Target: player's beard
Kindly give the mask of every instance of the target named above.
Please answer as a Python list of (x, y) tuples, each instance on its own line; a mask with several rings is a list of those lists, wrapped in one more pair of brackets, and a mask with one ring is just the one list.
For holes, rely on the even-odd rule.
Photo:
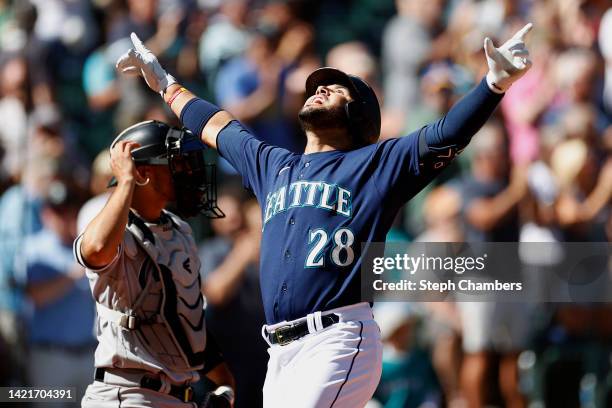
[(348, 130), (348, 120), (343, 105), (330, 107), (316, 106), (306, 106), (301, 109), (298, 115), (299, 122), (304, 132), (311, 131), (315, 131), (319, 129), (323, 130), (338, 129), (344, 129)]

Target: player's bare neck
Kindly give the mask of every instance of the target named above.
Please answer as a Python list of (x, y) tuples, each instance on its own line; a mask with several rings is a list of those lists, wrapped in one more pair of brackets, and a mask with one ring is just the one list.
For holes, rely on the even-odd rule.
[(307, 143), (304, 153), (305, 154), (339, 150), (350, 150), (352, 146), (352, 142), (349, 135), (343, 130), (338, 130), (322, 131), (317, 130), (317, 131), (306, 131)]
[(136, 190), (133, 197), (131, 207), (140, 217), (149, 222), (156, 222), (161, 217), (162, 211), (166, 205), (166, 201), (155, 197), (151, 197), (151, 194), (145, 194)]
[(154, 223), (158, 221), (161, 217), (162, 211), (162, 209), (140, 208), (132, 207), (135, 212), (136, 212), (138, 216), (148, 222)]

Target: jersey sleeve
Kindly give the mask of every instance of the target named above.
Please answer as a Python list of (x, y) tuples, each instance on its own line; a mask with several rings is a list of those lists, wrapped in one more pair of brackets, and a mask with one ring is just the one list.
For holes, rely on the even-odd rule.
[(480, 84), (454, 105), (444, 117), (402, 138), (389, 140), (380, 144), (379, 149), (380, 163), (378, 167), (375, 182), (378, 189), (383, 195), (405, 201), (409, 199), (420, 191), (461, 153), (472, 137), (484, 124), (495, 110), (502, 96), (489, 90), (484, 78)]
[(414, 183), (422, 177), (419, 158), (419, 131), (400, 138), (386, 140), (378, 145), (375, 154), (374, 164), (376, 167), (373, 179), (376, 187), (380, 194), (393, 201), (402, 202), (406, 201), (421, 189)]
[(217, 138), (217, 148), (220, 155), (224, 158), (241, 174), (244, 187), (253, 192), (261, 200), (264, 183), (267, 177), (275, 170), (294, 155), (290, 152), (282, 148), (269, 145), (259, 140), (237, 121), (232, 121), (220, 132)]
[(96, 268), (89, 265), (85, 261), (82, 256), (81, 250), (81, 246), (83, 234), (80, 234), (75, 240), (73, 244), (73, 251), (74, 257), (78, 264), (85, 268), (87, 270), (99, 274), (103, 273), (113, 268), (117, 263), (119, 259), (123, 254), (123, 249), (124, 245), (121, 244), (117, 249), (117, 253), (111, 262), (107, 265), (102, 267)]
[(434, 171), (444, 167), (466, 147), (475, 133), (482, 127), (492, 114), (504, 95), (491, 92), (484, 77), (479, 84), (454, 105), (446, 115), (437, 121), (421, 129), (420, 136), (420, 154), (423, 164), (430, 164), (425, 169)]

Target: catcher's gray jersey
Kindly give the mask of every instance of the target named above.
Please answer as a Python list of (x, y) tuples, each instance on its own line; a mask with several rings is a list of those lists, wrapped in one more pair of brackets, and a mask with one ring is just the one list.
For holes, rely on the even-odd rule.
[(86, 268), (98, 314), (96, 328), (99, 344), (95, 353), (95, 367), (131, 368), (142, 369), (157, 373), (162, 371), (175, 383), (195, 382), (198, 378), (197, 370), (203, 367), (203, 358), (206, 341), (204, 318), (204, 305), (199, 274), (200, 264), (195, 243), (189, 226), (173, 214), (165, 211), (160, 224), (147, 223), (132, 214), (116, 257), (108, 266), (98, 269), (89, 268), (82, 259), (80, 250), (82, 234), (75, 242), (75, 255), (80, 264)]

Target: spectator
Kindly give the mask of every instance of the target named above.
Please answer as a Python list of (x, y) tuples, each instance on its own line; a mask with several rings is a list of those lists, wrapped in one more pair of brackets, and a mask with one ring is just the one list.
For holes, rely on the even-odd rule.
[(509, 146), (512, 162), (518, 165), (524, 165), (538, 158), (539, 150), (539, 122), (557, 94), (554, 78), (550, 76), (550, 71), (555, 65), (554, 55), (549, 45), (543, 38), (533, 44), (534, 58), (538, 58), (539, 62), (528, 73), (517, 86), (508, 91), (501, 103), (501, 108), (509, 134)]
[[(443, 393), (446, 406), (459, 408), (463, 407), (464, 401), (461, 394), (459, 376), (462, 355), (461, 348), (461, 326), (459, 322), (460, 318), (457, 306), (448, 296), (443, 301), (437, 302), (431, 301), (423, 304), (423, 312), (426, 316), (423, 323), (423, 329), (429, 337), (431, 352), (431, 360)], [(436, 242), (463, 242), (463, 235), (460, 217), (461, 197), (457, 191), (444, 185), (433, 189), (426, 197), (423, 206), (424, 219), (426, 228), (420, 235), (415, 238), (415, 242), (431, 243)], [(430, 296), (428, 300), (434, 300)]]
[[(156, 21), (158, 9), (158, 0), (127, 0), (127, 12), (120, 18), (114, 21), (110, 29), (108, 41), (113, 42), (124, 38), (128, 38), (131, 32), (135, 32), (143, 41), (151, 39), (156, 32)], [(159, 53), (162, 50), (155, 50)]]
[(430, 65), (420, 79), (420, 89), (421, 103), (409, 112), (407, 116), (405, 134), (415, 130), (424, 123), (427, 123), (445, 115), (458, 99), (460, 91), (464, 86), (461, 71), (459, 67), (442, 63)]
[(254, 199), (242, 204), (235, 193), (224, 193), (219, 198), (218, 204), (226, 212), (226, 218), (213, 220), (213, 228), (218, 236), (202, 245), (200, 252), (202, 262), (203, 290), (208, 302), (206, 317), (208, 326), (215, 336), (236, 381), (236, 406), (262, 407), (262, 390), (265, 377), (267, 359), (266, 344), (260, 337), (260, 329), (265, 319), (261, 302), (259, 283), (259, 244), (261, 232), (261, 211)]
[[(382, 47), (382, 61), (384, 73), (384, 108), (397, 119), (394, 128), (399, 130), (403, 128), (403, 121), (412, 110), (420, 101), (418, 81), (418, 74), (420, 70), (435, 52), (433, 45), (443, 9), (444, 0), (396, 0), (397, 14), (385, 28)], [(406, 52), (406, 41), (410, 41), (410, 52)]]
[(279, 33), (260, 31), (254, 34), (244, 57), (237, 57), (230, 61), (222, 67), (217, 75), (215, 89), (216, 98), (221, 107), (229, 111), (238, 119), (251, 127), (255, 135), (270, 144), (286, 148), (296, 152), (303, 143), (293, 136), (289, 121), (285, 116), (282, 104), (283, 98), (282, 92), (286, 66), (276, 53), (277, 42)]
[[(559, 122), (565, 113), (566, 113), (576, 104), (586, 103), (591, 105), (596, 96), (596, 85), (600, 83), (598, 80), (598, 72), (599, 58), (592, 50), (581, 48), (567, 50), (559, 56), (556, 62), (555, 72), (558, 83), (559, 93), (553, 102), (544, 114), (542, 119), (544, 123), (551, 124)], [(596, 111), (596, 119), (595, 125), (598, 132), (602, 132), (610, 125), (610, 121), (600, 107), (594, 104), (592, 105)]]
[[(24, 55), (27, 61), (31, 95), (28, 96), (32, 101), (33, 106), (53, 104), (52, 86), (50, 74), (47, 65), (49, 54), (49, 42), (35, 34), (36, 27), (38, 20), (38, 15), (37, 8), (29, 1), (24, 1), (15, 3), (15, 21), (18, 31), (25, 37), (22, 44), (18, 41), (10, 41), (10, 45), (15, 47), (15, 51), (20, 50)], [(26, 109), (30, 109), (26, 104)]]
[(27, 143), (27, 114), (31, 107), (29, 88), (27, 63), (24, 58), (16, 56), (5, 61), (0, 68), (0, 120), (5, 125), (0, 128), (0, 144), (3, 154), (0, 158), (0, 183), (7, 184), (18, 180), (24, 162)]
[(346, 42), (338, 45), (330, 50), (326, 57), (326, 66), (330, 66), (335, 67), (351, 75), (357, 76), (363, 79), (377, 90), (379, 95), (381, 92), (377, 83), (377, 65), (375, 59), (365, 45), (359, 42)]
[(604, 88), (604, 105), (608, 113), (608, 117), (612, 116), (612, 8), (609, 8), (602, 17), (599, 35), (599, 46), (602, 55), (605, 61)]
[(84, 270), (75, 261), (72, 252), (72, 243), (76, 235), (76, 218), (81, 199), (81, 193), (65, 182), (57, 180), (51, 183), (42, 211), (43, 229), (24, 241), (25, 275), (25, 291), (34, 308), (29, 322), (30, 363), (29, 367), (30, 385), (64, 387), (68, 385), (76, 387), (76, 395), (81, 396), (88, 385), (93, 367), (93, 352), (96, 344), (93, 332), (93, 326), (95, 311)]
[(249, 29), (247, 25), (249, 14), (248, 12), (249, 0), (230, 0), (221, 2), (218, 13), (213, 14), (210, 23), (200, 39), (199, 58), (201, 68), (209, 80), (209, 84), (214, 84), (217, 72), (222, 67), (224, 63), (233, 58), (241, 56), (247, 49), (250, 38)]
[(60, 41), (68, 45), (75, 46), (81, 49), (87, 49), (91, 47), (96, 38), (97, 32), (97, 27), (93, 22), (90, 3), (83, 0), (70, 1), (60, 0), (28, 0), (36, 6), (38, 18), (34, 27), (35, 36), (48, 43), (56, 41)]
[(374, 315), (380, 327), (383, 341), (383, 366), (381, 379), (374, 396), (376, 400), (382, 403), (384, 408), (441, 407), (441, 395), (436, 377), (427, 352), (420, 347), (416, 341), (416, 333), (419, 321), (418, 312), (412, 307), (406, 304), (390, 302), (376, 304)]
[(465, 222), (466, 241), (471, 242), (501, 241), (510, 242), (516, 242), (518, 237), (518, 217), (517, 206), (526, 193), (526, 182), (524, 173), (515, 168), (509, 183), (509, 165), (507, 145), (502, 128), (498, 125), (485, 125), (474, 138), (469, 148), (473, 156), (471, 175), (464, 177), (458, 186), (462, 196), (463, 206), (462, 212)]
[(426, 227), (425, 231), (414, 240), (418, 242), (463, 242), (463, 236), (459, 215), (461, 202), (461, 198), (457, 191), (451, 188), (442, 186), (435, 188), (426, 198), (423, 208)]
[(300, 125), (295, 119), (303, 105), (305, 94), (304, 84), (307, 77), (313, 70), (320, 67), (320, 57), (315, 53), (314, 46), (314, 41), (315, 37), (314, 28), (309, 24), (303, 23), (296, 23), (286, 30), (280, 38), (276, 53), (288, 68), (282, 82), (283, 106), (283, 110), (285, 118), (289, 118), (293, 138), (297, 141), (298, 150), (302, 151), (305, 144), (305, 138)]
[(38, 232), (42, 228), (41, 213), (42, 199), (46, 193), (46, 188), (56, 173), (56, 165), (51, 159), (42, 157), (36, 161), (37, 165), (28, 170), (24, 175), (21, 184), (16, 184), (11, 187), (0, 196), (0, 336), (1, 340), (10, 350), (8, 362), (11, 369), (8, 375), (8, 384), (23, 384), (26, 367), (25, 354), (25, 328), (23, 322), (25, 313), (24, 306), (24, 288), (20, 281), (20, 273), (24, 268), (24, 258), (25, 242), (29, 236)]
[[(416, 130), (424, 123), (429, 123), (446, 114), (452, 105), (458, 100), (460, 91), (465, 87), (465, 78), (458, 66), (450, 66), (444, 63), (438, 63), (430, 66), (423, 75), (421, 79), (421, 91), (422, 103), (407, 115), (403, 135)], [(425, 201), (433, 189), (434, 185), (429, 185), (405, 205), (404, 215), (404, 228), (409, 232), (415, 235), (419, 234), (426, 227), (423, 216), (427, 213)], [(444, 173), (439, 181), (442, 182), (449, 177), (455, 176), (465, 164), (465, 156), (461, 155)]]
[[(176, 42), (180, 39), (179, 26), (188, 11), (180, 7), (172, 8), (161, 13), (157, 0), (128, 0), (128, 13), (124, 16), (111, 21), (113, 23), (109, 30), (108, 39), (111, 44), (105, 52), (108, 58), (116, 58), (118, 53), (125, 52), (129, 47), (129, 36), (131, 32), (136, 32), (157, 55), (174, 60), (171, 51)], [(141, 120), (151, 105), (151, 96), (144, 92), (140, 84), (132, 78), (117, 78), (117, 85), (120, 91), (119, 103), (115, 112), (115, 129), (124, 129)], [(103, 145), (98, 145), (94, 151), (98, 151)], [(105, 134), (115, 134), (118, 132), (106, 132)], [(112, 99), (106, 102), (114, 103)], [(110, 91), (112, 96), (112, 87)]]
[[(500, 355), (498, 384), (506, 407), (524, 407), (524, 401), (518, 387), (518, 375), (517, 360), (519, 351), (526, 345), (529, 325), (525, 320), (525, 308), (521, 304), (477, 302), (461, 301), (459, 307), (462, 320), (463, 346), (465, 354), (461, 372), (461, 380), (463, 392), (469, 407), (481, 407), (492, 401), (488, 384), (493, 372), (493, 362), (496, 354)], [(474, 138), (470, 147), (473, 151), (472, 175), (464, 178), (460, 187), (465, 225), (466, 241), (472, 243), (501, 241), (516, 242), (518, 238), (519, 227), (517, 206), (526, 194), (527, 185), (524, 173), (516, 169), (508, 183), (509, 157), (502, 128), (498, 125), (485, 125)], [(513, 262), (516, 256), (509, 251), (508, 262)]]
[(565, 228), (565, 238), (569, 241), (606, 241), (605, 228), (606, 221), (610, 215), (609, 201), (612, 195), (612, 158), (599, 165), (595, 151), (582, 140), (568, 140), (556, 147), (552, 154), (551, 161), (552, 169), (562, 189), (556, 206), (558, 219), (561, 226)]
[(112, 172), (110, 164), (110, 156), (109, 151), (105, 149), (97, 155), (92, 165), (89, 191), (92, 197), (80, 208), (77, 219), (77, 230), (79, 234), (83, 232), (88, 223), (99, 213), (108, 200), (110, 193), (108, 184), (112, 177)]
[[(497, 117), (459, 158), (457, 166), (444, 172), (438, 185), (414, 198), (395, 222), (387, 241), (468, 241), (472, 248), (486, 241), (520, 241), (516, 269), (545, 276), (567, 248), (564, 241), (609, 241), (612, 236), (611, 186), (612, 119), (612, 11), (609, 0), (385, 0), (271, 1), (233, 0), (0, 0), (0, 281), (0, 354), (6, 353), (3, 377), (12, 385), (30, 385), (24, 378), (24, 286), (19, 281), (25, 245), (40, 233), (43, 200), (52, 181), (68, 170), (85, 186), (91, 159), (100, 152), (91, 171), (91, 193), (96, 196), (82, 211), (83, 220), (91, 207), (103, 205), (107, 197), (105, 160), (109, 143), (117, 131), (147, 117), (167, 121), (168, 108), (142, 90), (142, 83), (115, 75), (114, 62), (129, 46), (129, 33), (135, 30), (177, 79), (202, 95), (215, 96), (269, 142), (299, 150), (304, 138), (295, 118), (303, 103), (305, 77), (323, 62), (363, 77), (374, 85), (383, 107), (382, 138), (397, 137), (445, 114), (450, 104), (484, 75), (482, 38), (487, 34), (496, 42), (528, 21), (535, 23), (529, 46), (534, 68), (503, 97)], [(481, 400), (508, 406), (524, 402), (516, 389), (516, 354), (527, 347), (533, 351), (534, 372), (548, 372), (526, 397), (530, 404), (579, 404), (578, 391), (587, 366), (601, 364), (594, 392), (604, 395), (610, 367), (600, 363), (609, 357), (595, 353), (592, 343), (608, 341), (610, 310), (592, 305), (545, 306), (537, 316), (529, 307), (473, 305), (452, 297), (449, 302), (428, 304), (426, 319), (409, 318), (416, 339), (429, 338), (429, 354), (447, 404)], [(210, 300), (209, 320), (226, 342), (226, 350), (239, 374), (239, 407), (260, 404), (258, 386), (265, 363), (264, 344), (256, 331), (259, 309), (255, 234), (251, 235), (242, 201), (222, 193), (222, 209), (229, 217), (211, 225), (195, 222), (194, 227), (210, 238), (201, 247)], [(526, 286), (542, 288), (544, 296), (557, 290), (546, 281), (524, 281)], [(236, 339), (251, 337), (254, 352), (239, 347)], [(526, 342), (526, 332), (538, 328), (538, 342)], [(232, 184), (225, 178), (219, 178), (221, 192)], [(250, 372), (241, 360), (252, 359), (255, 369)], [(214, 151), (206, 152), (207, 161), (217, 160)], [(460, 342), (468, 352), (462, 365)], [(496, 375), (497, 359), (501, 359), (501, 377)], [(552, 354), (563, 356), (552, 364), (548, 359)], [(522, 384), (529, 384), (526, 371), (521, 373)]]

